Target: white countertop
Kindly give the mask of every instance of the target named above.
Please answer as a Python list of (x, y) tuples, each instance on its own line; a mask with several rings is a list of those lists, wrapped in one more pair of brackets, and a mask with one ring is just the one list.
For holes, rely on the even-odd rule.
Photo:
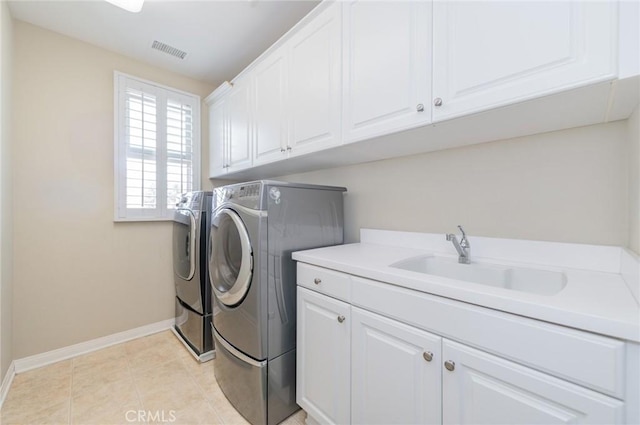
[[(628, 284), (619, 272), (615, 272), (616, 247), (598, 247), (540, 242), (531, 242), (535, 246), (544, 248), (540, 252), (554, 252), (556, 260), (543, 261), (536, 255), (515, 262), (513, 258), (513, 244), (527, 245), (528, 241), (515, 241), (469, 237), (472, 245), (471, 259), (474, 260), (473, 244), (478, 245), (479, 251), (487, 253), (490, 245), (494, 256), (490, 261), (499, 264), (534, 267), (565, 272), (567, 279), (567, 286), (555, 295), (541, 295), (467, 282), (390, 267), (393, 263), (419, 256), (432, 255), (457, 257), (443, 251), (443, 246), (453, 252), (453, 247), (439, 242), (445, 235), (415, 234), (366, 230), (368, 234), (363, 231), (360, 243), (308, 250), (293, 253), (294, 260), (443, 297), (583, 330), (640, 343), (640, 307)], [(599, 264), (590, 270), (563, 266), (557, 259), (573, 249), (581, 250), (581, 261), (589, 264), (589, 252), (597, 254), (591, 264)], [(496, 247), (501, 245), (500, 241), (505, 241), (505, 256), (497, 259)], [(407, 240), (407, 234), (414, 243), (405, 243), (408, 247), (392, 246)], [(601, 265), (603, 256), (611, 259), (610, 264)], [(438, 240), (437, 245), (423, 242), (425, 237), (433, 241)], [(413, 235), (421, 235), (422, 239), (417, 242)], [(569, 265), (575, 267), (576, 263), (568, 260)]]

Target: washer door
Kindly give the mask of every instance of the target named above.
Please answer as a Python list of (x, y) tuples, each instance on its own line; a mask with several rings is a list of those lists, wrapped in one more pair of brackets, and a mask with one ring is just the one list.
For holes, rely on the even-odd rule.
[(228, 208), (222, 208), (213, 215), (210, 236), (211, 240), (209, 254), (209, 262), (210, 278), (213, 289), (215, 295), (222, 304), (232, 307), (240, 303), (248, 292), (251, 282), (253, 267), (253, 256), (249, 237), (243, 222), (236, 212)]
[(191, 280), (195, 272), (195, 264), (196, 254), (195, 245), (197, 237), (196, 232), (196, 220), (192, 211), (187, 209), (179, 209), (175, 211), (173, 226), (173, 259), (174, 273), (183, 280)]

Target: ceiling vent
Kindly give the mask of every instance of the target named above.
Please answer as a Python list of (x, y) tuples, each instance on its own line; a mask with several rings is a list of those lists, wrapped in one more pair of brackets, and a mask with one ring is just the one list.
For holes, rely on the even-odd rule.
[(156, 40), (153, 40), (152, 48), (168, 54), (176, 57), (183, 60), (187, 53), (181, 50), (163, 43)]

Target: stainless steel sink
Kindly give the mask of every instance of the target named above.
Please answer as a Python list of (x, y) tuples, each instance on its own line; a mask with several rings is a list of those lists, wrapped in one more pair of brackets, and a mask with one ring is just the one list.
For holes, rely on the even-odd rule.
[(424, 256), (401, 261), (390, 265), (392, 267), (409, 271), (437, 276), (518, 291), (544, 295), (554, 295), (560, 292), (566, 285), (567, 281), (564, 273), (544, 270), (506, 266), (483, 262), (472, 262), (468, 264), (459, 264), (457, 259), (433, 256)]

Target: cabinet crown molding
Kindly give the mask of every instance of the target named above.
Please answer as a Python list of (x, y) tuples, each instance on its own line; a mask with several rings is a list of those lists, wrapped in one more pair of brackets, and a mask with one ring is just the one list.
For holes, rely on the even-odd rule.
[(213, 91), (210, 95), (205, 98), (205, 103), (210, 106), (212, 104), (217, 100), (222, 97), (233, 88), (233, 83), (228, 81), (224, 81), (220, 86)]

